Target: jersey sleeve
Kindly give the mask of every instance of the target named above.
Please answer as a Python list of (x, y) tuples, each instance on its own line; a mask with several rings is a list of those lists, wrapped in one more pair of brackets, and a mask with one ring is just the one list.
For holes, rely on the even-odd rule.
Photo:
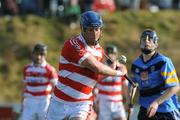
[(50, 77), (50, 81), (54, 83), (56, 83), (58, 79), (58, 75), (54, 67), (52, 67)]
[(174, 86), (178, 86), (179, 82), (179, 80), (178, 80), (175, 68), (171, 60), (169, 59), (167, 59), (165, 64), (162, 66), (161, 70), (161, 74), (163, 78), (163, 79), (165, 82), (165, 86), (166, 88)]
[(47, 64), (45, 68), (48, 72), (47, 71), (47, 76), (50, 82), (54, 84), (56, 84), (58, 80), (58, 74), (56, 70), (52, 65), (48, 64)]
[[(136, 79), (136, 74), (135, 69), (136, 71), (135, 66), (134, 62), (131, 66), (130, 70), (129, 75), (128, 75), (133, 82), (137, 83), (138, 81)], [(129, 87), (132, 85), (129, 81), (128, 84)]]
[(71, 39), (73, 40), (69, 40), (65, 43), (63, 48), (62, 51), (61, 55), (67, 60), (70, 62), (81, 64), (81, 62), (85, 60), (89, 55), (89, 52), (85, 50), (85, 47), (83, 43), (77, 39)]
[(22, 82), (26, 83), (24, 82), (26, 82), (25, 79), (27, 66), (28, 65), (24, 66), (23, 65), (22, 72)]

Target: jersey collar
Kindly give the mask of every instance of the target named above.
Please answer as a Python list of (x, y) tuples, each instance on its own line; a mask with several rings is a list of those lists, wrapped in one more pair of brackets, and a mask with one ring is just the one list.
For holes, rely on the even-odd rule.
[[(47, 62), (45, 61), (37, 66), (41, 67), (45, 67), (47, 64)], [(35, 66), (34, 62), (32, 62), (32, 65)]]

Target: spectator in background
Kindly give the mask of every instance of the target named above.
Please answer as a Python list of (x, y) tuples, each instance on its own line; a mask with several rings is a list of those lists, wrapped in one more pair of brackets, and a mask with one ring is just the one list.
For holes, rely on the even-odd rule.
[(89, 11), (92, 10), (92, 5), (94, 0), (79, 0), (80, 8), (81, 8), (81, 12)]
[(132, 5), (130, 4), (132, 4), (132, 0), (115, 0), (117, 8), (119, 8), (121, 10), (125, 10), (130, 9)]
[(110, 12), (114, 12), (116, 10), (116, 6), (114, 0), (94, 0), (93, 5), (92, 7), (94, 11), (101, 12), (101, 13), (104, 12), (108, 12), (106, 11)]
[(40, 6), (40, 13), (39, 14), (43, 16), (50, 16), (50, 1), (52, 0), (42, 0), (39, 2)]
[(52, 65), (48, 64), (46, 60), (47, 50), (47, 46), (43, 44), (36, 44), (32, 52), (32, 63), (25, 66), (24, 65), (23, 72), (23, 78), (24, 88), (23, 93), (22, 106), (21, 111), (22, 111), (20, 120), (45, 120), (45, 118), (49, 104), (52, 90), (57, 81), (57, 73), (55, 69)]
[(20, 4), (21, 12), (24, 14), (31, 14), (42, 15), (43, 13), (43, 4), (44, 6), (43, 0), (22, 0)]
[(78, 0), (69, 0), (67, 5), (65, 7), (65, 11), (64, 12), (66, 23), (67, 21), (70, 26), (70, 28), (74, 29), (76, 27), (76, 23), (78, 20), (81, 13), (80, 7), (78, 3)]
[(171, 9), (172, 8), (172, 4), (174, 4), (172, 2), (174, 1), (172, 0), (159, 0), (158, 3), (160, 9)]
[(4, 14), (2, 15), (6, 14), (13, 15), (18, 14), (19, 10), (19, 8), (16, 2), (16, 0), (0, 0), (1, 6), (0, 5), (1, 9), (1, 14)]
[(180, 9), (180, 0), (172, 0), (172, 5), (174, 9)]

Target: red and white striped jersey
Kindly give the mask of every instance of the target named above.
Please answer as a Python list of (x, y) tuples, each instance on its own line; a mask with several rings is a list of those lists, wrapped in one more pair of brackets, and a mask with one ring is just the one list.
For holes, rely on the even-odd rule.
[(23, 72), (23, 83), (24, 81), (26, 85), (24, 91), (24, 97), (37, 97), (35, 98), (49, 97), (51, 93), (52, 89), (52, 82), (57, 82), (58, 78), (58, 75), (54, 67), (47, 63), (48, 62), (43, 62), (42, 65), (38, 66), (34, 66), (34, 64), (29, 64), (25, 66), (24, 65)]
[(55, 86), (54, 93), (54, 98), (62, 102), (90, 102), (90, 104), (93, 100), (93, 96), (92, 91), (97, 82), (99, 74), (96, 73), (88, 69), (81, 65), (81, 64), (90, 54), (94, 56), (97, 60), (102, 62), (104, 58), (104, 51), (100, 46), (98, 43), (94, 48), (89, 47), (85, 41), (82, 35), (78, 36), (66, 41), (63, 48), (62, 49), (60, 57), (59, 66), (59, 74), (58, 72), (59, 79), (57, 85)]
[(98, 82), (98, 83), (96, 87), (98, 89), (97, 98), (98, 99), (104, 99), (116, 102), (122, 102), (123, 100), (122, 90), (122, 86), (123, 82), (127, 82), (124, 84), (128, 84), (128, 82), (125, 77), (107, 76), (109, 77), (107, 77), (104, 79)]

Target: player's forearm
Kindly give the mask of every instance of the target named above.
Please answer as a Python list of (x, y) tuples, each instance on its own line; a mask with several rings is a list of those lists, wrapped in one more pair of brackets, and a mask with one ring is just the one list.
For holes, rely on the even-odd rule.
[(115, 70), (108, 66), (101, 63), (100, 63), (97, 69), (98, 69), (98, 72), (102, 74), (107, 75), (116, 76), (117, 74), (116, 70)]
[(123, 96), (125, 99), (127, 103), (129, 103), (130, 97), (129, 90), (128, 86), (124, 83), (123, 82), (122, 88)]
[(179, 91), (179, 86), (175, 86), (175, 87), (168, 88), (163, 95), (162, 95), (157, 99), (155, 100), (159, 105), (163, 103), (165, 100), (169, 98), (175, 94)]
[(119, 76), (126, 74), (126, 71), (120, 71), (120, 69), (117, 73), (117, 70), (115, 70), (108, 66), (102, 63), (95, 59), (96, 58), (90, 55), (87, 59), (82, 62), (82, 65), (86, 67), (94, 72), (99, 73), (105, 75), (114, 76), (118, 75)]

